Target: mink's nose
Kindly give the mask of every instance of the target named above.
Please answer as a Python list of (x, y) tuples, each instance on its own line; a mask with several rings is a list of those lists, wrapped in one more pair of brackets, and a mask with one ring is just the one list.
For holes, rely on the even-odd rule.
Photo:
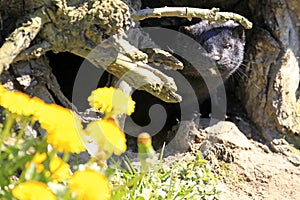
[(222, 58), (218, 55), (213, 55), (211, 58), (213, 60), (218, 61)]

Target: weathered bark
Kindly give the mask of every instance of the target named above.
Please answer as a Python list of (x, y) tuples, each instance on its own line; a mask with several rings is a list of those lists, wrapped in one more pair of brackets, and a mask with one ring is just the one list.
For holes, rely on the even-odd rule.
[(296, 0), (264, 0), (263, 2), (249, 1), (249, 6), (253, 14), (254, 27), (256, 27), (250, 42), (249, 55), (250, 60), (247, 66), (247, 70), (249, 70), (249, 78), (240, 81), (242, 97), (246, 109), (250, 117), (259, 129), (267, 141), (271, 141), (275, 138), (282, 138), (284, 134), (287, 139), (299, 146), (300, 144), (299, 136), (300, 132), (299, 103), (297, 92), (299, 81), (299, 67), (298, 58), (300, 54), (299, 47), (300, 32), (299, 28), (300, 16), (300, 3)]
[(216, 8), (208, 9), (193, 8), (185, 7), (161, 7), (163, 8), (144, 9), (137, 12), (133, 17), (137, 20), (143, 20), (149, 18), (175, 17), (185, 18), (189, 20), (192, 20), (192, 18), (199, 18), (219, 23), (224, 23), (228, 21), (229, 20), (233, 20), (240, 23), (244, 28), (249, 29), (253, 28), (252, 27), (252, 23), (244, 17), (238, 14), (237, 14), (230, 12), (220, 12), (220, 9)]
[(224, 9), (232, 11), (233, 7), (237, 5), (240, 0), (225, 0), (227, 1), (221, 0), (184, 0), (186, 1), (178, 0), (158, 0), (154, 1), (150, 0), (142, 0), (143, 4), (144, 4), (143, 7), (148, 7), (146, 6), (153, 8), (157, 7), (170, 6), (178, 6), (185, 7), (185, 6), (201, 8), (210, 8), (215, 7)]

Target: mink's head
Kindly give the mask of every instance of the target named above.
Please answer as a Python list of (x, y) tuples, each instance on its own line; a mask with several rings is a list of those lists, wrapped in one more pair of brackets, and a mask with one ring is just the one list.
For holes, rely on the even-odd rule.
[(207, 52), (207, 56), (216, 62), (218, 68), (223, 78), (227, 78), (239, 67), (243, 60), (244, 48), (244, 33), (243, 29), (239, 26), (235, 27), (221, 27), (212, 29), (200, 35), (199, 40), (200, 43), (204, 48)]
[(231, 22), (226, 23), (222, 25), (215, 23), (210, 23), (206, 21), (201, 21), (200, 23), (190, 26), (184, 28), (186, 33), (192, 37), (201, 44), (201, 45), (207, 52), (206, 56), (215, 61), (218, 68), (222, 77), (226, 79), (239, 67), (243, 60), (244, 49), (245, 41), (245, 36), (244, 29), (239, 25), (235, 23)]

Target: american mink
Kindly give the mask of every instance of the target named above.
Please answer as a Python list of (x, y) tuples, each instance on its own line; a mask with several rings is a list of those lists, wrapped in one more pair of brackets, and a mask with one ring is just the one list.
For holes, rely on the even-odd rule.
[[(174, 52), (178, 57), (183, 58), (184, 69), (179, 73), (170, 74), (175, 80), (178, 87), (178, 93), (183, 97), (183, 101), (179, 104), (174, 104), (166, 103), (158, 99), (143, 91), (136, 91), (133, 95), (133, 99), (138, 102), (142, 102), (142, 104), (137, 103), (137, 110), (130, 116), (139, 126), (160, 127), (160, 123), (154, 122), (157, 120), (165, 125), (161, 130), (162, 135), (159, 134), (154, 137), (154, 143), (164, 141), (165, 133), (175, 124), (180, 120), (187, 120), (191, 118), (195, 112), (199, 112), (198, 103), (202, 103), (207, 98), (209, 94), (207, 86), (207, 79), (216, 87), (224, 82), (239, 67), (243, 60), (245, 37), (244, 29), (236, 23), (230, 21), (224, 24), (220, 24), (204, 20), (192, 25), (179, 27), (181, 33), (178, 37), (183, 36), (193, 43), (186, 43), (182, 38), (172, 38), (170, 42), (171, 48), (178, 49), (187, 52), (188, 57), (184, 57), (178, 53)], [(163, 106), (167, 115), (165, 120), (161, 113), (156, 111), (151, 118), (147, 115), (151, 106), (157, 104)], [(211, 63), (221, 76), (218, 76), (219, 82), (215, 81), (210, 73), (204, 73), (205, 69), (210, 70)], [(142, 127), (136, 127), (137, 132), (148, 131), (153, 135), (153, 129), (148, 130)], [(132, 129), (136, 126), (128, 121), (125, 124)], [(200, 44), (202, 53), (198, 53)], [(201, 70), (197, 70), (197, 66), (194, 66), (195, 62)], [(198, 44), (194, 46), (198, 49), (193, 50), (193, 44)], [(158, 39), (166, 39), (159, 36)], [(205, 59), (211, 62), (204, 62)], [(168, 34), (166, 38), (171, 38)], [(186, 35), (190, 36), (191, 38), (187, 37)], [(175, 40), (174, 44), (171, 44)], [(205, 76), (209, 77), (203, 78)], [(203, 111), (201, 107), (201, 112)]]
[(214, 22), (208, 22), (207, 20), (203, 20), (196, 24), (189, 26), (183, 26), (179, 28), (179, 31), (184, 33), (190, 36), (200, 44), (207, 52), (206, 56), (215, 61), (218, 68), (222, 76), (225, 80), (239, 67), (243, 60), (244, 49), (245, 41), (245, 35), (243, 27), (236, 23), (231, 20), (223, 24), (219, 24)]
[[(199, 43), (205, 50), (206, 52), (201, 55), (195, 55), (194, 57), (201, 60), (205, 59), (205, 57), (209, 58), (215, 65), (222, 78), (222, 81), (217, 81), (213, 83), (215, 88), (219, 85), (224, 83), (230, 76), (234, 72), (237, 70), (243, 61), (244, 50), (245, 40), (245, 33), (243, 27), (237, 23), (230, 21), (223, 24), (219, 24), (214, 22), (208, 22), (206, 19), (195, 24), (188, 26), (180, 26), (179, 31), (189, 36)], [(210, 69), (210, 63), (203, 63), (199, 64), (200, 69), (201, 73), (193, 66), (187, 62), (184, 62), (185, 68), (182, 73), (188, 80), (193, 87), (194, 91), (196, 94), (200, 103), (207, 98), (208, 94), (207, 84), (207, 80), (211, 80), (211, 74), (204, 73), (205, 69)], [(189, 51), (191, 51), (190, 47), (182, 47)], [(207, 76), (207, 78), (203, 80), (203, 76)], [(188, 94), (183, 94), (183, 98)]]

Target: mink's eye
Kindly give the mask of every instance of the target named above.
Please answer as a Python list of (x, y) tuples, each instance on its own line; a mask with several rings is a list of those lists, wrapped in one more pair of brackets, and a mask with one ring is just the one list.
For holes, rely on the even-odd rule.
[(223, 48), (224, 46), (224, 49), (231, 49), (232, 47), (232, 45), (228, 43), (224, 44)]

